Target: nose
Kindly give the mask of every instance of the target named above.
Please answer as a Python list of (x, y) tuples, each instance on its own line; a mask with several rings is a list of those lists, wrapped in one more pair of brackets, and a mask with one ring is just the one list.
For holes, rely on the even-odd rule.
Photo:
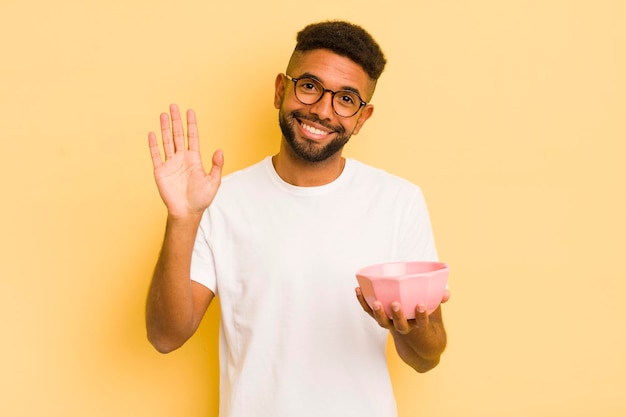
[(334, 95), (333, 91), (326, 89), (323, 94), (320, 100), (310, 106), (310, 112), (317, 115), (321, 119), (329, 119), (333, 116), (334, 111), (332, 103)]

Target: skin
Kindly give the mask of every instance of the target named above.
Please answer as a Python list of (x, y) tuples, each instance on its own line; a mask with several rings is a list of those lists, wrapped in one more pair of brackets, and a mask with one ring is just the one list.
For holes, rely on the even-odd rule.
[[(196, 331), (204, 314), (214, 297), (214, 293), (205, 287), (190, 280), (191, 257), (196, 233), (203, 213), (212, 202), (220, 186), (224, 159), (221, 150), (213, 154), (211, 167), (207, 172), (200, 159), (198, 126), (193, 110), (187, 110), (187, 141), (180, 112), (176, 105), (171, 105), (168, 113), (160, 114), (162, 156), (155, 132), (149, 132), (148, 139), (157, 187), (168, 212), (164, 241), (150, 287), (146, 307), (146, 324), (148, 338), (159, 352), (169, 352), (183, 345)], [(294, 97), (293, 83), (280, 73), (275, 80), (274, 106), (278, 109), (283, 133), (279, 151), (272, 159), (276, 171), (283, 180), (293, 185), (306, 187), (328, 184), (340, 176), (346, 161), (342, 154), (343, 146), (351, 137), (359, 132), (374, 110), (371, 104), (362, 107), (355, 116), (348, 118), (338, 117), (332, 108), (331, 94), (325, 94), (319, 102), (312, 105), (304, 105)], [(357, 287), (356, 295), (361, 307), (381, 326), (390, 330), (399, 356), (418, 372), (425, 372), (437, 365), (446, 344), (446, 337), (440, 307), (429, 316), (417, 305), (415, 320), (406, 320), (399, 309), (388, 319), (378, 301), (371, 310)], [(314, 76), (328, 89), (337, 90), (349, 88), (357, 91), (365, 101), (370, 101), (376, 85), (358, 65), (349, 59), (325, 50), (294, 53), (286, 72), (293, 77)], [(328, 148), (338, 144), (336, 151), (328, 153), (320, 160), (319, 156)], [(442, 302), (450, 298), (447, 291)]]
[[(380, 326), (389, 330), (393, 338), (396, 349), (402, 360), (418, 372), (425, 373), (438, 365), (447, 342), (447, 338), (442, 318), (441, 305), (428, 316), (424, 305), (418, 305), (415, 309), (415, 319), (407, 320), (400, 307), (400, 302), (391, 302), (392, 318), (388, 317), (384, 311), (381, 303), (376, 300), (373, 304), (373, 309), (369, 307), (362, 295), (360, 288), (355, 288), (356, 296), (364, 311), (374, 318)], [(447, 289), (441, 302), (447, 302), (450, 297), (450, 293)]]
[(187, 113), (187, 147), (185, 143), (183, 125), (178, 107), (171, 104), (170, 114), (162, 113), (160, 119), (162, 143), (165, 156), (164, 161), (160, 153), (155, 132), (149, 132), (148, 139), (157, 187), (168, 212), (164, 241), (149, 290), (146, 308), (146, 325), (148, 339), (159, 352), (166, 353), (179, 348), (196, 331), (205, 312), (215, 294), (205, 287), (190, 280), (191, 256), (196, 233), (204, 210), (211, 204), (220, 186), (224, 159), (221, 151), (216, 151), (213, 156), (211, 169), (206, 173), (202, 163), (199, 150), (199, 138), (195, 114), (191, 109)]
[[(304, 105), (297, 100), (293, 92), (293, 83), (280, 73), (275, 80), (274, 106), (292, 127), (295, 142), (304, 148), (309, 148), (313, 153), (328, 145), (340, 136), (339, 130), (347, 133), (346, 143), (350, 136), (358, 134), (366, 121), (373, 114), (374, 108), (371, 104), (364, 106), (353, 118), (338, 117), (333, 111), (331, 94), (325, 94), (320, 101), (312, 105)], [(304, 53), (295, 53), (287, 69), (288, 74), (297, 78), (305, 74), (315, 76), (327, 89), (338, 90), (349, 87), (358, 91), (366, 102), (370, 99), (374, 91), (375, 84), (360, 67), (352, 61), (326, 50), (316, 50)], [(343, 147), (325, 160), (313, 163), (298, 155), (283, 134), (279, 152), (272, 160), (279, 176), (288, 183), (299, 186), (317, 186), (326, 184), (336, 179), (342, 171), (345, 163), (341, 153)], [(320, 135), (311, 133), (304, 128), (303, 123), (327, 133)], [(294, 116), (295, 111), (300, 117)]]

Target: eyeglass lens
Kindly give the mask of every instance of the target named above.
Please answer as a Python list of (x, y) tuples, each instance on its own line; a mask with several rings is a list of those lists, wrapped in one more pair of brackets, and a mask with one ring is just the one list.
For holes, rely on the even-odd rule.
[[(345, 117), (353, 116), (361, 108), (361, 98), (354, 92), (343, 90), (332, 92), (332, 102), (335, 112), (339, 115)], [(311, 78), (299, 78), (295, 84), (295, 91), (296, 97), (304, 104), (314, 104), (322, 98), (326, 90), (321, 83)]]

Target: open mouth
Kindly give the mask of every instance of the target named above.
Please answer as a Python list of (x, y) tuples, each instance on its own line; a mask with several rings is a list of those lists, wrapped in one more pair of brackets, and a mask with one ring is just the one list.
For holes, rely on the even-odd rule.
[(298, 119), (301, 128), (307, 137), (318, 140), (326, 138), (333, 132), (329, 130), (313, 126), (302, 120)]

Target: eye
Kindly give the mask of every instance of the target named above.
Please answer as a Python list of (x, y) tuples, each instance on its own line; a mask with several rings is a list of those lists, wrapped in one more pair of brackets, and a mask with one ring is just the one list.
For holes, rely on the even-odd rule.
[(310, 79), (303, 79), (298, 81), (298, 88), (303, 92), (309, 94), (319, 94), (320, 89), (319, 84), (314, 81)]
[(347, 106), (353, 106), (360, 102), (356, 96), (355, 94), (348, 92), (341, 91), (337, 93), (337, 96), (340, 104)]

